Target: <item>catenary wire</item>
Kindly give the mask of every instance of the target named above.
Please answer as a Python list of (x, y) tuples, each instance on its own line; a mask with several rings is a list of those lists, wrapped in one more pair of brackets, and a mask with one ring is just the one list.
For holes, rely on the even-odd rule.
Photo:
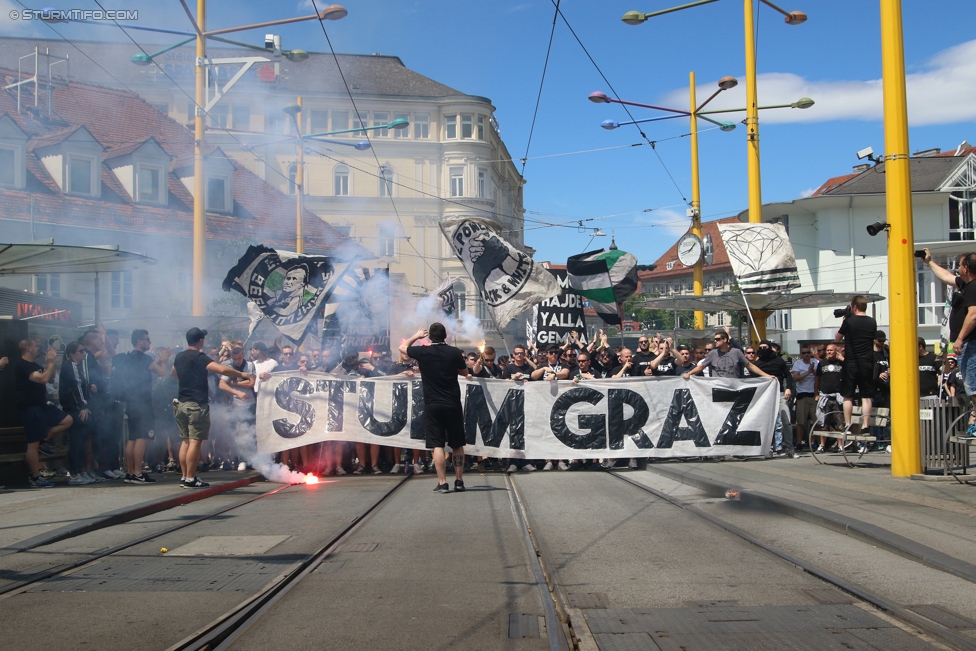
[(530, 130), (528, 135), (525, 153), (522, 159), (522, 168), (520, 174), (524, 179), (524, 173), (535, 127), (543, 89), (545, 79), (559, 14), (559, 5), (562, 0), (556, 0), (551, 30), (550, 34), (543, 68), (531, 123)]

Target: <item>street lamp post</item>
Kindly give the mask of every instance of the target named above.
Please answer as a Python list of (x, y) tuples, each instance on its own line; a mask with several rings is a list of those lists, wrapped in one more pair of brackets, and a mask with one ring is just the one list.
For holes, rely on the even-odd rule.
[[(744, 0), (746, 91), (747, 160), (748, 170), (749, 222), (754, 223), (762, 223), (761, 181), (759, 147), (758, 102), (757, 98), (756, 65), (753, 0)], [(623, 22), (632, 25), (641, 24), (649, 18), (718, 1), (719, 0), (698, 0), (687, 4), (649, 13), (633, 11), (627, 12), (622, 18)], [(807, 20), (806, 14), (800, 11), (787, 12), (768, 0), (759, 0), (785, 16), (785, 22), (790, 25), (799, 25)]]
[[(707, 116), (713, 114), (747, 111), (745, 108), (708, 110), (703, 110), (710, 102), (722, 92), (737, 87), (738, 81), (729, 75), (718, 80), (718, 89), (700, 105), (697, 103), (695, 74), (692, 70), (689, 74), (690, 91), (688, 111), (615, 99), (601, 92), (592, 93), (588, 98), (595, 103), (617, 103), (659, 110), (675, 114), (662, 118), (654, 118), (647, 120), (635, 120), (633, 124), (666, 119), (687, 115), (690, 120), (691, 159), (692, 175), (692, 194), (690, 214), (692, 220), (691, 231), (700, 241), (702, 237), (701, 220), (701, 208), (697, 118), (699, 117), (718, 126), (723, 131), (731, 131), (735, 129), (735, 124), (731, 122), (719, 122)], [(693, 287), (695, 296), (703, 296), (703, 278), (704, 250), (693, 268)], [(794, 108), (805, 109), (815, 105), (811, 98), (802, 98), (793, 103), (758, 107), (757, 110), (776, 108)], [(696, 330), (703, 330), (705, 326), (703, 311), (694, 311), (694, 326)], [(620, 123), (608, 120), (601, 125), (605, 128), (612, 129), (631, 123)], [(765, 327), (759, 333), (757, 324), (757, 335), (759, 339), (765, 338)], [(705, 0), (711, 2), (718, 0)]]

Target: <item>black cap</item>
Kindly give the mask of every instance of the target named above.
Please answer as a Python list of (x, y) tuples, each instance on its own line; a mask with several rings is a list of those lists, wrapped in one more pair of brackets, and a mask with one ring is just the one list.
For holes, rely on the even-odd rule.
[(267, 354), (268, 348), (265, 343), (261, 341), (258, 341), (251, 345), (251, 349), (255, 349), (262, 353)]
[(188, 345), (194, 345), (207, 336), (208, 332), (207, 330), (203, 330), (199, 328), (195, 327), (186, 332), (186, 340)]
[(686, 344), (679, 344), (676, 348), (677, 351), (691, 351), (690, 347)]

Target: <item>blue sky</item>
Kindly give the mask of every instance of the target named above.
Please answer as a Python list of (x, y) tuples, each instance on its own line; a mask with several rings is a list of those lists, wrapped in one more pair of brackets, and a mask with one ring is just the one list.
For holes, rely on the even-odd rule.
[[(598, 218), (583, 225), (616, 232), (618, 246), (635, 253), (642, 263), (651, 263), (687, 228), (683, 200), (690, 197), (690, 165), (686, 118), (644, 126), (647, 137), (658, 142), (656, 152), (647, 145), (535, 160), (531, 157), (642, 143), (636, 128), (601, 129), (603, 119), (628, 120), (621, 106), (589, 103), (588, 93), (610, 90), (561, 19), (557, 24), (536, 125), (525, 171), (527, 222), (526, 242), (538, 250), (536, 259), (560, 262), (585, 248), (591, 237), (574, 229), (539, 224)], [(883, 153), (879, 3), (862, 0), (781, 0), (785, 10), (805, 10), (810, 20), (801, 26), (786, 26), (780, 14), (762, 5), (758, 13), (759, 104), (784, 103), (809, 95), (818, 105), (806, 111), (783, 109), (760, 114), (763, 202), (789, 200), (808, 194), (830, 176), (846, 173), (857, 163), (855, 152), (869, 145)], [(461, 0), (346, 0), (347, 18), (326, 24), (337, 52), (396, 54), (411, 69), (464, 92), (492, 99), (511, 156), (524, 156), (555, 9), (550, 0), (508, 0), (478, 3)], [(626, 10), (654, 11), (678, 2), (654, 0), (561, 1), (562, 12), (618, 94), (624, 99), (686, 108), (689, 70), (697, 73), (700, 100), (725, 74), (739, 78), (740, 86), (719, 98), (730, 107), (744, 102), (742, 1), (727, 0), (656, 18), (640, 26), (626, 26), (619, 18)], [(909, 73), (910, 145), (913, 151), (934, 147), (953, 148), (965, 139), (976, 143), (976, 35), (958, 26), (972, 14), (972, 0), (904, 1), (906, 67)], [(700, 136), (702, 207), (705, 220), (731, 215), (747, 207), (745, 129), (741, 127), (732, 132), (708, 131)], [(311, 0), (210, 2), (207, 27), (217, 28), (310, 13)], [(189, 24), (177, 0), (151, 2), (101, 0), (103, 7), (140, 9), (140, 23), (184, 29)], [(279, 27), (285, 47), (327, 52), (328, 46), (317, 22)], [(12, 24), (6, 17), (10, 8), (22, 8), (16, 0), (0, 0), (0, 33), (27, 36), (23, 22)], [(59, 26), (69, 38), (124, 39), (110, 29)], [(92, 0), (47, 0), (43, 6), (97, 9)], [(256, 30), (237, 37), (260, 44), (265, 30)], [(638, 119), (660, 115), (643, 109), (630, 109)], [(34, 35), (50, 37), (51, 33), (35, 23)], [(609, 238), (597, 238), (590, 248), (609, 245)]]

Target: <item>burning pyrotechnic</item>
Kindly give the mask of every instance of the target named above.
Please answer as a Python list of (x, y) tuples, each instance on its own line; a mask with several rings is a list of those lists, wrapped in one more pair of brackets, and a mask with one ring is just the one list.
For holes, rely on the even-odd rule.
[(311, 485), (319, 483), (319, 478), (316, 476), (311, 474), (307, 474), (304, 479), (304, 483)]

